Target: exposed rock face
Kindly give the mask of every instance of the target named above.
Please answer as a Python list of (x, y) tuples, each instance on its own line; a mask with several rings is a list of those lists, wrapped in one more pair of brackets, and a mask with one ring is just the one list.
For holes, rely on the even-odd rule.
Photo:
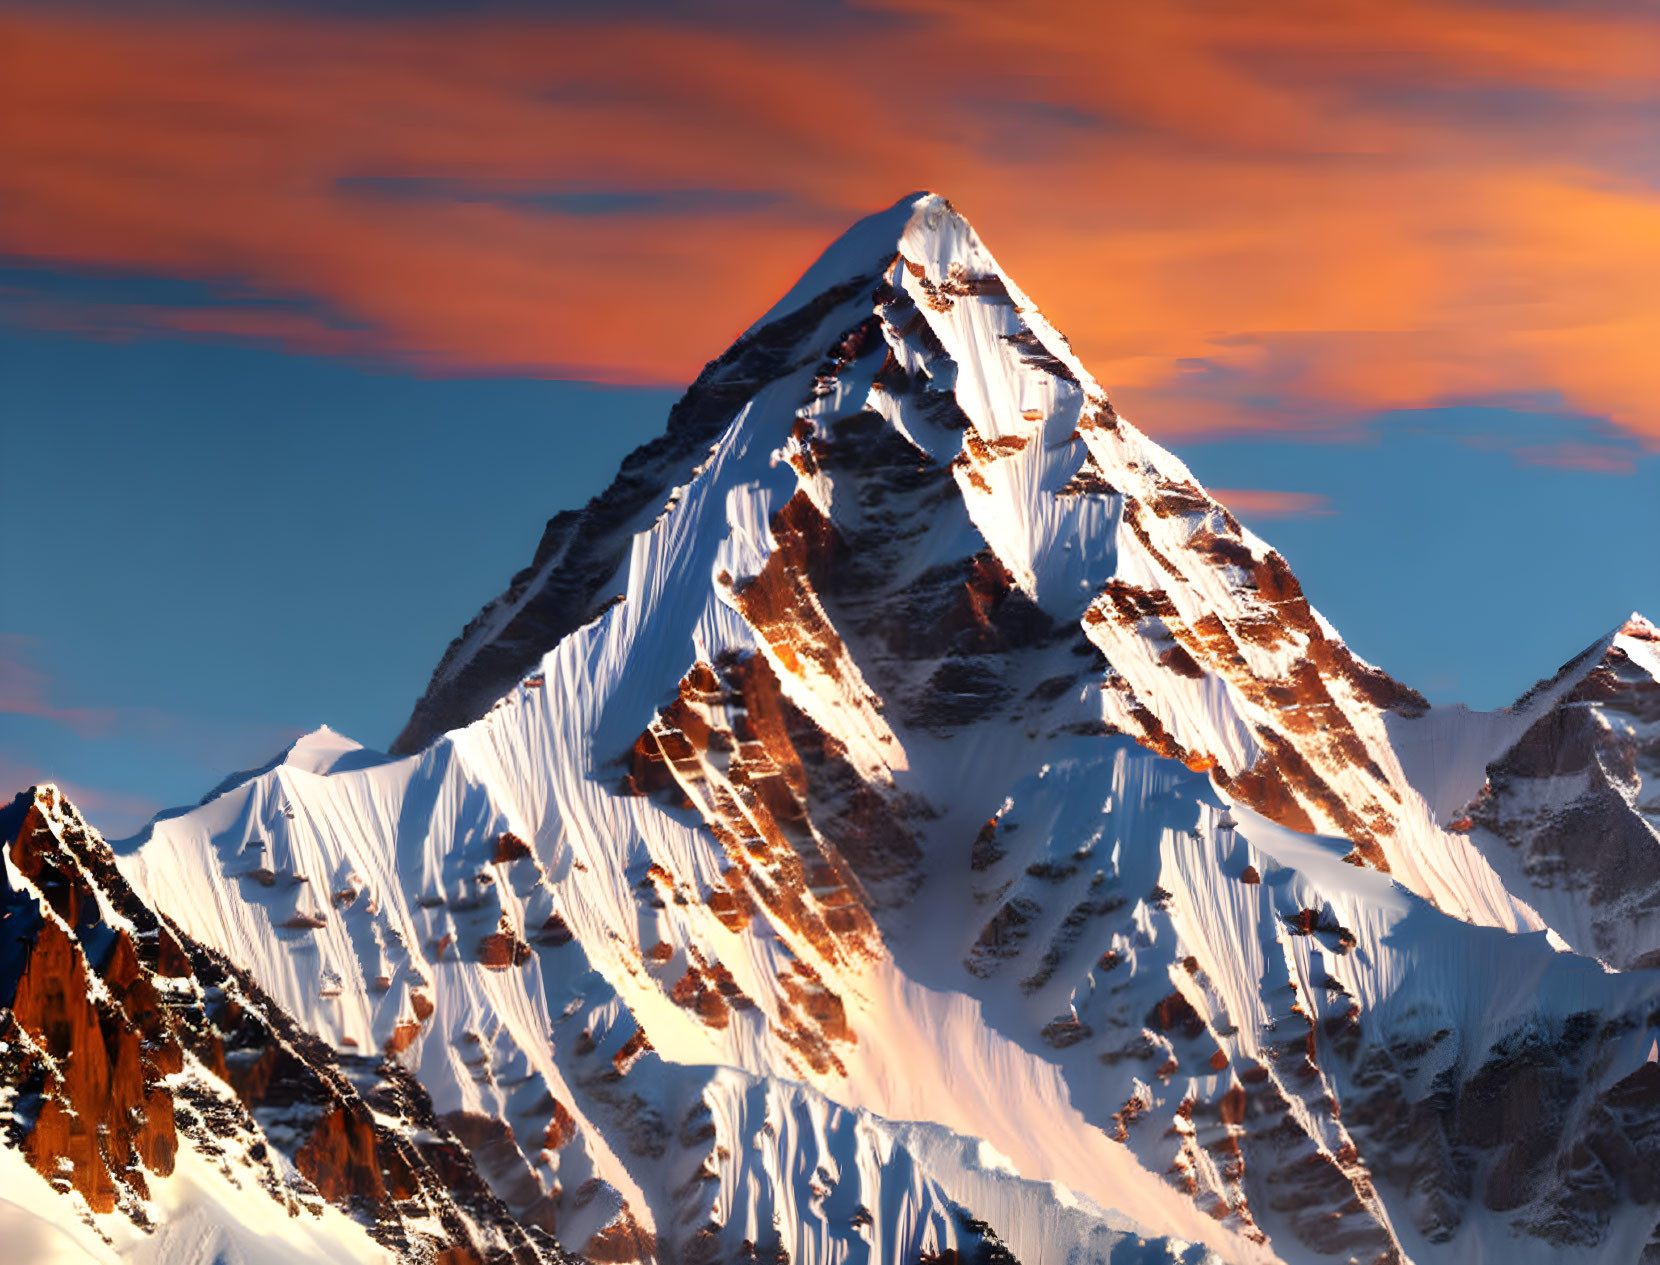
[(0, 815), (6, 849), (1, 890), (4, 943), (0, 966), (5, 1082), (29, 1107), (13, 1099), (7, 1141), (21, 1147), (35, 1169), (78, 1194), (95, 1214), (122, 1209), (142, 1217), (151, 1177), (167, 1177), (173, 1169), (178, 1143), (171, 1093), (165, 1079), (182, 1071), (185, 1060), (176, 1026), (157, 986), (191, 974), (174, 939), (151, 918), (147, 927), (120, 921), (102, 899), (72, 845), (93, 846), (81, 823), (70, 815), (54, 789), (20, 797)]
[[(1515, 1214), (1518, 1229), (1560, 1249), (1608, 1248), (1612, 1212), (1633, 1205), (1660, 1209), (1659, 1065), (1647, 1063), (1593, 1094), (1584, 1090), (1612, 1029), (1632, 1021), (1584, 1011), (1555, 1026), (1517, 1029), (1485, 1052), (1456, 1050), (1456, 1035), (1444, 1029), (1422, 1040), (1374, 1047), (1356, 1056), (1345, 1120), (1377, 1172), (1408, 1192), (1405, 1208), (1416, 1231), (1432, 1243), (1453, 1243), (1467, 1217), (1478, 1211)], [(1412, 1082), (1434, 1080), (1434, 1093), (1411, 1093)]]
[(737, 905), (762, 904), (831, 962), (874, 954), (875, 929), (865, 908), (866, 883), (888, 885), (909, 875), (919, 856), (900, 809), (888, 796), (864, 783), (833, 741), (781, 693), (777, 677), (763, 657), (726, 660), (720, 669), (700, 663), (682, 681), (678, 697), (633, 745), (627, 786), (642, 793), (661, 788), (692, 800), (725, 848), (730, 865), (722, 885)]
[(0, 873), (0, 1032), (6, 1144), (20, 1147), (32, 1166), (94, 1215), (122, 1213), (139, 1227), (152, 1228), (157, 1184), (172, 1175), (181, 1147), (218, 1158), (230, 1182), (249, 1184), (294, 1216), (315, 1215), (325, 1202), (350, 1212), (373, 1239), (408, 1261), (566, 1261), (550, 1236), (521, 1229), (479, 1176), (469, 1155), (434, 1117), (426, 1095), (404, 1069), (376, 1058), (344, 1058), (294, 1025), (246, 975), (154, 914), (120, 877), (108, 848), (52, 786), (22, 794), (0, 816), (5, 853)]

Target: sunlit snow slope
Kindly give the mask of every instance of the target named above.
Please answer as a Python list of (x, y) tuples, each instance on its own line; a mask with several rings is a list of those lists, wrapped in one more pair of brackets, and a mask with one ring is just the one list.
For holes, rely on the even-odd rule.
[(947, 202), (922, 194), (858, 225), (689, 390), (662, 439), (631, 458), (609, 493), (552, 522), (533, 562), (450, 648), (391, 759), (319, 733), (188, 813), (161, 818), (121, 858), (132, 885), (337, 1049), (384, 1050), (409, 1068), (515, 1213), (597, 1259), (859, 1261), (974, 1260), (1482, 1261), (1637, 1260), (1660, 1218), (1659, 978), (1560, 951), (1585, 939), (1501, 852), (1455, 824), (1402, 731), (1497, 744), (1505, 723), (1450, 721), (1349, 650), (1306, 600), (1284, 560), (1208, 496), (1179, 461), (1133, 429)]

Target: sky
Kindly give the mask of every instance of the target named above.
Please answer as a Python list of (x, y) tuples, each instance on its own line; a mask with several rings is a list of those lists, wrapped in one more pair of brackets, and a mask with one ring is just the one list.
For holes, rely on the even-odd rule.
[(658, 432), (677, 392), (778, 296), (846, 224), (918, 187), (945, 193), (1059, 327), (1126, 416), (1169, 447), (1291, 561), (1315, 601), (1359, 652), (1436, 699), (1499, 707), (1636, 608), (1660, 611), (1660, 11), (1640, 0), (1451, 0), (993, 4), (922, 0), (845, 3), (232, 0), (228, 3), (0, 0), (0, 418), (9, 511), (0, 557), (0, 783), (59, 779), (112, 835), (201, 792), (323, 721), (375, 747), (391, 741), (450, 636), (528, 559), (544, 519), (602, 488), (623, 453)]

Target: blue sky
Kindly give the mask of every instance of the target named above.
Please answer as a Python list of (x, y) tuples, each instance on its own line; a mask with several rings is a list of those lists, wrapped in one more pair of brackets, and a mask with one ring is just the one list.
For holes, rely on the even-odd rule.
[[(104, 341), (7, 329), (0, 361), (12, 528), (0, 540), (0, 582), (8, 596), (0, 625), (8, 714), (0, 715), (0, 768), (15, 784), (47, 775), (72, 785), (110, 832), (125, 833), (158, 808), (193, 801), (228, 771), (261, 762), (300, 732), (323, 722), (374, 747), (391, 741), (450, 637), (528, 559), (546, 518), (603, 488), (624, 452), (658, 432), (676, 392), (516, 378), (430, 378), (338, 358), (181, 340)], [(1491, 408), (1380, 414), (1341, 443), (1268, 436), (1175, 445), (1207, 486), (1304, 493), (1299, 512), (1242, 516), (1288, 556), (1315, 601), (1360, 652), (1438, 700), (1500, 706), (1637, 607), (1660, 612), (1660, 458), (1621, 445), (1582, 419)], [(1531, 464), (1516, 453), (1566, 441), (1597, 442), (1629, 457), (1624, 473)]]
[(1630, 611), (1660, 609), (1660, 308), (1659, 9), (1627, 0), (1279, 0), (1263, 5), (1053, 3), (1022, 8), (954, 0), (529, 3), (519, 0), (0, 1), (0, 147), (0, 422), (11, 516), (0, 545), (0, 783), (62, 778), (113, 832), (199, 792), (323, 720), (373, 745), (395, 734), (447, 641), (529, 556), (544, 519), (604, 486), (622, 453), (659, 430), (670, 401), (854, 219), (921, 187), (950, 197), (1135, 423), (1176, 450), (1292, 561), (1313, 597), (1360, 652), (1436, 698), (1500, 705)]
[(12, 714), (0, 715), (0, 766), (12, 780), (49, 774), (106, 798), (111, 829), (149, 807), (191, 802), (228, 771), (262, 761), (297, 733), (324, 722), (371, 745), (390, 742), (450, 637), (528, 559), (547, 516), (603, 487), (626, 451), (658, 430), (675, 393), (508, 379), (427, 380), (329, 358), (179, 341), (103, 342), (7, 330), (0, 360), (6, 447), (12, 458), (11, 521), (25, 525), (0, 537), (0, 580), (9, 596), (0, 623)]

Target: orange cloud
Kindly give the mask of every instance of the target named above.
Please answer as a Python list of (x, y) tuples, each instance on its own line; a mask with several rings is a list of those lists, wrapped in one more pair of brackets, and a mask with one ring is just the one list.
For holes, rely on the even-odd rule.
[[(147, 275), (235, 281), (256, 295), (305, 300), (281, 311), (232, 305), (57, 313), (59, 323), (271, 339), (298, 348), (398, 356), (434, 372), (527, 372), (615, 381), (683, 382), (774, 300), (845, 221), (920, 185), (951, 195), (1134, 418), (1163, 435), (1252, 427), (1339, 430), (1367, 411), (1471, 400), (1555, 399), (1660, 446), (1659, 191), (1636, 170), (1660, 109), (1660, 19), (1649, 12), (1514, 8), (1440, 0), (1287, 0), (1252, 6), (1194, 0), (1135, 6), (1074, 1), (1035, 8), (951, 0), (871, 0), (851, 19), (701, 29), (667, 20), (532, 20), (522, 16), (365, 22), (322, 16), (66, 19), (10, 10), (0, 24), (0, 255)], [(642, 194), (594, 215), (562, 192)], [(686, 193), (731, 193), (719, 214), (686, 210)]]

